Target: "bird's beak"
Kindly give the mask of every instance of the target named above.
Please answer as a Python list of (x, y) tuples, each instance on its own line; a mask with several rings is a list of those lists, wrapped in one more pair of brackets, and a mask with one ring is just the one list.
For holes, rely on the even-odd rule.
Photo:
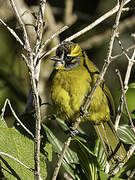
[(64, 50), (60, 57), (58, 56), (54, 56), (50, 59), (57, 62), (63, 62), (64, 60)]
[(57, 61), (62, 61), (62, 59), (61, 58), (57, 56), (53, 56), (52, 58), (51, 56), (51, 60), (55, 61), (59, 62)]
[(65, 66), (64, 55), (64, 50), (62, 54), (59, 58), (59, 56), (54, 56), (50, 59), (54, 61), (55, 61), (54, 67), (56, 68), (60, 67), (58, 68), (63, 67)]

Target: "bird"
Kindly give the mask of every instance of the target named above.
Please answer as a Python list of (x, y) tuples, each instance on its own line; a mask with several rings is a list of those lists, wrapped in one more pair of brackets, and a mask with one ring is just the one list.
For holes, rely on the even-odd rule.
[[(85, 51), (76, 43), (69, 41), (63, 41), (56, 50), (56, 55), (50, 59), (55, 62), (53, 70), (49, 78), (50, 96), (52, 103), (53, 108), (53, 113), (59, 118), (63, 120), (66, 124), (70, 125), (75, 122), (77, 118), (80, 114), (80, 110), (83, 106), (87, 99), (88, 95), (92, 90), (96, 82), (100, 72), (96, 66), (88, 57)], [(112, 96), (107, 86), (105, 84), (103, 79), (100, 84), (97, 88), (91, 101), (86, 116), (84, 115), (81, 122), (88, 121), (92, 122), (96, 132), (101, 141), (111, 168), (114, 168), (119, 162), (123, 161), (126, 156), (126, 151), (115, 130), (111, 118), (111, 116), (115, 114), (115, 110), (114, 103)]]

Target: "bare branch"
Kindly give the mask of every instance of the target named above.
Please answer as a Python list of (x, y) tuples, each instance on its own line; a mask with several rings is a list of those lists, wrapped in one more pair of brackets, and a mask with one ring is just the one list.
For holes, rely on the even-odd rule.
[[(27, 33), (25, 25), (22, 20), (21, 18), (14, 2), (16, 0), (10, 0), (10, 3), (13, 9), (18, 20), (23, 31), (24, 44), (27, 56), (27, 58), (23, 53), (22, 56), (29, 70), (30, 79), (32, 92), (33, 98), (33, 103), (35, 110), (36, 127), (35, 132), (35, 138), (34, 136), (35, 143), (34, 155), (35, 169), (35, 180), (39, 180), (41, 179), (40, 172), (40, 138), (41, 120), (40, 105), (39, 98), (38, 87), (38, 83), (40, 68), (40, 63), (37, 64), (37, 60), (40, 57), (37, 57), (37, 59), (33, 59), (35, 58), (34, 55), (36, 55), (32, 52), (34, 52), (37, 54), (38, 51), (41, 46), (42, 38), (44, 23), (44, 13), (46, 0), (40, 0), (40, 8), (39, 15), (37, 23), (37, 37), (36, 46), (32, 51), (30, 44), (29, 38)], [(18, 119), (15, 113), (12, 108), (13, 107), (9, 107), (11, 108), (16, 119), (18, 120)], [(34, 137), (33, 136), (31, 133), (32, 137)]]
[(131, 124), (131, 128), (135, 134), (135, 127), (133, 123), (132, 119), (129, 112), (127, 103), (126, 98), (125, 92), (124, 89), (124, 85), (123, 84), (121, 75), (119, 70), (117, 69), (116, 68), (116, 72), (119, 78), (122, 89), (123, 99), (125, 107), (128, 117), (129, 120)]
[(21, 45), (24, 47), (25, 50), (27, 48), (25, 47), (23, 42), (22, 41), (13, 29), (11, 29), (1, 18), (0, 21), (9, 31), (15, 38), (20, 44)]
[(42, 48), (43, 48), (54, 38), (69, 28), (68, 26), (65, 26), (63, 27), (56, 32), (51, 35), (49, 39), (48, 39), (42, 44)]
[(135, 48), (135, 44), (133, 44), (133, 45), (124, 50), (123, 51), (121, 54), (116, 55), (112, 57), (111, 56), (111, 60), (114, 60), (122, 56), (123, 55), (127, 54), (127, 52)]
[[(129, 57), (128, 61), (128, 65), (126, 74), (124, 82), (124, 92), (126, 93), (128, 89), (128, 84), (131, 72), (132, 67), (135, 62), (135, 48), (132, 56), (131, 59)], [(115, 129), (117, 130), (120, 120), (122, 114), (123, 106), (123, 93), (120, 100), (120, 103), (118, 107), (118, 113), (116, 117), (115, 124)]]
[(24, 39), (25, 45), (27, 49), (27, 52), (31, 53), (31, 49), (30, 45), (29, 40), (25, 26), (19, 14), (15, 4), (14, 1), (15, 0), (9, 0), (12, 7), (16, 15), (16, 17), (17, 17), (20, 24), (23, 30), (24, 34)]
[(31, 138), (34, 138), (34, 136), (24, 125), (17, 116), (13, 108), (12, 107), (9, 99), (6, 99), (4, 105), (2, 109), (2, 114), (1, 115), (3, 120), (4, 118), (4, 116), (7, 104), (8, 104), (13, 115), (18, 122), (28, 133), (29, 134), (33, 137)]
[(30, 70), (31, 68), (30, 64), (29, 66), (29, 61), (27, 57), (23, 54), (21, 54), (21, 55), (23, 59), (26, 64), (26, 65)]
[[(38, 52), (42, 42), (42, 38), (44, 29), (45, 22), (44, 24), (44, 18), (45, 8), (46, 0), (42, 0), (44, 1), (40, 1), (40, 5), (38, 17), (37, 24), (37, 37), (35, 47), (35, 54), (37, 54), (37, 52)], [(35, 62), (37, 60), (35, 57)]]
[[(101, 45), (103, 43), (108, 40), (111, 34), (111, 28), (108, 29), (103, 32), (99, 34), (99, 33), (94, 35), (91, 37), (81, 42), (80, 41), (80, 46), (85, 49), (91, 49), (92, 47), (96, 47)], [(135, 24), (135, 16), (131, 16), (133, 17), (128, 17), (128, 18), (122, 21), (121, 22), (119, 25), (119, 33), (121, 33), (127, 31), (127, 30), (132, 28)]]
[[(35, 71), (31, 71), (30, 74), (31, 86), (32, 90), (33, 100), (35, 111), (36, 126), (35, 133), (35, 147), (34, 145), (35, 149), (34, 153), (35, 167), (35, 180), (39, 180), (41, 179), (40, 172), (40, 137), (41, 121), (41, 117), (40, 104), (39, 97), (38, 88), (39, 90), (38, 85), (38, 81), (36, 80), (36, 76)], [(34, 68), (33, 65), (32, 67)]]
[(68, 26), (65, 26), (63, 27), (57, 31), (57, 32), (52, 34), (49, 39), (46, 40), (42, 45), (40, 50), (41, 52), (40, 51), (41, 56), (40, 54), (40, 61), (43, 57), (44, 59), (44, 55), (45, 56), (47, 52), (45, 52), (41, 53), (46, 45), (54, 38), (60, 34), (67, 29), (68, 29)]
[(133, 169), (130, 174), (127, 180), (131, 180), (134, 176), (135, 178), (135, 169)]
[[(88, 26), (83, 29), (75, 34), (71, 36), (70, 37), (65, 39), (65, 41), (70, 41), (78, 37), (83, 34), (92, 29), (99, 24), (114, 14), (119, 10), (119, 7), (118, 3), (115, 7), (102, 16)], [(42, 58), (45, 58), (43, 57), (47, 56), (57, 49), (57, 47), (61, 44), (56, 45), (54, 48), (53, 48), (47, 52), (46, 52)], [(131, 1), (132, 0), (126, 0), (124, 4), (125, 5)]]
[(32, 172), (34, 172), (34, 170), (23, 163), (16, 158), (12, 156), (7, 153), (3, 152), (0, 152), (0, 155), (3, 155), (10, 158), (11, 159), (12, 159), (18, 163)]
[(55, 168), (55, 170), (53, 174), (52, 180), (56, 180), (60, 167), (63, 159), (66, 151), (70, 144), (72, 137), (70, 136), (65, 143), (63, 148), (59, 159)]

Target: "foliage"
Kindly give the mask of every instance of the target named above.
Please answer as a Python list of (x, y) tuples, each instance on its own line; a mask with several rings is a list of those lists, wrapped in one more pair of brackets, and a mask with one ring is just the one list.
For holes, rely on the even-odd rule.
[[(0, 24), (0, 108), (2, 108), (5, 100), (8, 97), (14, 105), (14, 108), (18, 114), (22, 114), (25, 108), (28, 94), (30, 87), (28, 72), (20, 54), (22, 53), (19, 43), (12, 36), (7, 30), (7, 29)], [(105, 13), (116, 5), (116, 1), (110, 1), (106, 0), (102, 1), (97, 0), (91, 2), (87, 0), (85, 2), (76, 0), (74, 2), (71, 17), (69, 17), (67, 22), (65, 16), (66, 4), (63, 0), (56, 1), (51, 0), (47, 2), (45, 20), (45, 29), (43, 37), (43, 42), (58, 29), (67, 23), (70, 27), (67, 31), (62, 33), (47, 45), (46, 50), (57, 44), (61, 41), (77, 32), (81, 29), (89, 24)], [(111, 175), (104, 172), (106, 164), (106, 157), (102, 146), (98, 138), (95, 142), (87, 142), (81, 137), (77, 136), (72, 139), (72, 146), (66, 150), (62, 164), (63, 168), (69, 173), (72, 178), (77, 180), (88, 179), (94, 180), (100, 177), (101, 180), (107, 179)], [(12, 128), (8, 128), (5, 121), (0, 120), (0, 152), (4, 152), (16, 158), (34, 170), (34, 141), (27, 136), (24, 129), (22, 127), (18, 130), (16, 126)], [(106, 57), (106, 51), (112, 27), (114, 23), (114, 16), (111, 18), (101, 23), (94, 29), (75, 39), (75, 42), (79, 43), (82, 48), (86, 50), (88, 55), (97, 65), (101, 69), (103, 61)], [(63, 147), (64, 143), (57, 138), (58, 132), (54, 135), (53, 130), (55, 126), (49, 122), (52, 128), (49, 129), (47, 126), (43, 125), (43, 129), (46, 133), (47, 139), (42, 134), (41, 155), (41, 172), (44, 179), (47, 177), (47, 172), (46, 161), (52, 162), (56, 165), (53, 155), (59, 156)], [(18, 179), (33, 179), (34, 177), (33, 173), (11, 158), (1, 155), (0, 158), (0, 179), (2, 174), (7, 178), (11, 180)], [(119, 67), (123, 80), (127, 66), (124, 56), (123, 56), (112, 62), (112, 66), (107, 73), (105, 79), (113, 95), (117, 100), (116, 92), (118, 92), (120, 88), (119, 81), (115, 73), (115, 69)], [(134, 39), (129, 36), (134, 30), (134, 14), (130, 11), (122, 14), (122, 16), (119, 30), (121, 34), (120, 38), (122, 38), (121, 43), (124, 49), (129, 47), (134, 43)], [(127, 151), (128, 149), (129, 145), (135, 144), (135, 136), (130, 126), (125, 109), (124, 108), (122, 122), (118, 129), (118, 134), (120, 138), (126, 145)], [(40, 93), (42, 101), (48, 102), (46, 82), (52, 68), (52, 64), (49, 62), (42, 61), (42, 64), (40, 74)], [(10, 27), (14, 29), (21, 39), (23, 39), (22, 31), (18, 25), (18, 24), (8, 5), (6, 3), (6, 8), (3, 8), (3, 4), (7, 1), (0, 1), (0, 18), (4, 19), (2, 14), (5, 14), (5, 21)], [(134, 153), (132, 156), (114, 179), (128, 179), (128, 173), (134, 169), (135, 155)], [(133, 82), (129, 87), (127, 94), (127, 102), (132, 119), (135, 119), (134, 83)], [(25, 0), (24, 5), (30, 10), (22, 12), (21, 18), (25, 17), (29, 14), (34, 15), (35, 20), (37, 16), (36, 12), (39, 0)], [(35, 132), (35, 120), (34, 122), (28, 117), (24, 117), (32, 131)], [(26, 26), (31, 28), (30, 37), (33, 43), (33, 39), (32, 29), (36, 30), (33, 20), (28, 24), (24, 21)], [(114, 54), (120, 54), (121, 50), (118, 41), (115, 41), (113, 51)], [(10, 122), (12, 121), (10, 110), (6, 108), (5, 118)], [(130, 83), (135, 81), (134, 76), (135, 69), (133, 68), (130, 78)], [(131, 1), (129, 7), (134, 5), (134, 1)], [(80, 134), (84, 133), (83, 129), (79, 129)], [(46, 111), (43, 111), (43, 119), (44, 119)], [(33, 8), (37, 7), (32, 11), (36, 11), (31, 13), (31, 8)], [(94, 144), (94, 149), (91, 148), (91, 144)], [(6, 10), (10, 11), (12, 14), (8, 14)], [(68, 130), (64, 123), (65, 129), (63, 130)], [(63, 122), (59, 121), (59, 125)], [(71, 148), (75, 145), (75, 148)]]
[(135, 144), (135, 135), (130, 126), (126, 124), (122, 124), (124, 125), (119, 126), (118, 130), (118, 134), (121, 140), (126, 144)]
[[(69, 148), (67, 150), (64, 156), (64, 158), (62, 164), (63, 168), (70, 174), (73, 179), (82, 180), (83, 178), (85, 179), (92, 180), (96, 180), (100, 177), (101, 180), (107, 179), (110, 175), (110, 173), (108, 173), (108, 174), (104, 172), (105, 170), (107, 161), (105, 153), (101, 143), (99, 139), (96, 140), (95, 145), (93, 150), (89, 149), (86, 144), (86, 140), (79, 136), (74, 136), (76, 137), (72, 137), (72, 141), (73, 145), (75, 145), (74, 151)], [(57, 138), (50, 129), (43, 125), (44, 128), (47, 134), (47, 137), (49, 141), (52, 145), (53, 147), (53, 151), (59, 154), (60, 154), (63, 146), (63, 143), (59, 140)], [(134, 154), (131, 159), (127, 162), (118, 175), (111, 179), (117, 180), (127, 179), (126, 173), (130, 170), (133, 170), (134, 164)], [(126, 125), (122, 125), (124, 126), (119, 127), (118, 132), (121, 139), (123, 141), (122, 137), (126, 137), (127, 135), (127, 130), (131, 133), (128, 126)], [(125, 138), (124, 141), (127, 144), (131, 144), (131, 142), (132, 136), (128, 135), (128, 138)], [(59, 119), (57, 119), (57, 120), (61, 126), (65, 129), (67, 129), (67, 126)], [(124, 132), (123, 129), (127, 129)], [(80, 168), (81, 165), (81, 170)]]
[[(8, 154), (12, 156), (20, 161), (29, 167), (33, 169), (34, 169), (34, 158), (33, 160), (34, 154), (34, 142), (30, 139), (26, 137), (27, 136), (21, 134), (14, 128), (8, 128), (5, 122), (6, 121), (0, 120), (0, 144), (1, 144), (0, 148), (0, 152), (3, 152)], [(33, 179), (34, 177), (34, 173), (24, 167), (14, 160), (6, 156), (0, 155), (0, 163), (2, 167), (2, 171), (5, 177), (11, 180), (13, 180), (18, 179), (16, 180), (22, 179), (20, 180)], [(47, 154), (46, 156), (41, 153), (41, 163), (40, 165), (42, 174), (42, 178), (45, 179), (47, 175), (46, 168), (46, 162)], [(50, 152), (51, 148), (47, 144), (45, 148), (46, 153), (47, 152)], [(48, 153), (48, 158), (51, 159), (50, 157), (50, 153)]]

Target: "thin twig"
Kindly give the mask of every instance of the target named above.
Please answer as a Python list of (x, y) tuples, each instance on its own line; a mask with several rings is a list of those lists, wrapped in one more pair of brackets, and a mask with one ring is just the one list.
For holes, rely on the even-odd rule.
[(0, 155), (3, 155), (8, 157), (14, 160), (18, 163), (32, 172), (34, 172), (34, 170), (23, 163), (16, 158), (12, 156), (7, 153), (3, 152), (0, 152)]
[[(59, 158), (56, 166), (53, 174), (52, 180), (56, 180), (58, 173), (62, 163), (62, 161), (64, 157), (66, 151), (70, 144), (72, 137), (72, 135), (70, 135), (64, 144), (64, 146), (62, 150), (61, 154)], [(72, 128), (74, 130), (76, 130), (80, 123), (83, 116), (81, 114), (80, 117), (77, 118)]]
[(38, 85), (35, 78), (35, 73), (33, 70), (31, 73), (31, 84), (33, 96), (33, 100), (34, 104), (35, 112), (36, 125), (35, 132), (35, 147), (34, 145), (35, 149), (34, 152), (35, 168), (35, 180), (39, 180), (41, 179), (40, 174), (40, 137), (41, 121), (41, 117), (40, 104), (39, 100)]
[(51, 35), (49, 39), (48, 39), (42, 44), (42, 48), (43, 48), (54, 38), (69, 28), (67, 25), (63, 27), (56, 32)]
[(113, 171), (107, 180), (111, 180), (120, 170), (125, 164), (127, 161), (132, 155), (135, 150), (135, 144), (134, 144), (132, 145), (131, 145), (128, 152), (127, 151), (127, 155), (126, 158), (122, 161), (124, 162), (119, 163), (118, 165)]
[(25, 50), (27, 48), (25, 47), (23, 42), (22, 41), (13, 29), (11, 29), (1, 18), (0, 21), (9, 31), (15, 38), (20, 44), (21, 45), (22, 45)]
[(127, 8), (123, 8), (123, 11), (127, 11), (125, 12), (131, 11), (135, 11), (135, 8), (125, 7)]
[(112, 57), (111, 56), (111, 60), (114, 60), (122, 56), (123, 55), (124, 55), (129, 51), (133, 49), (135, 49), (135, 44), (133, 44), (133, 45), (124, 50), (123, 51), (123, 52), (119, 54)]
[(33, 68), (29, 63), (29, 59), (22, 53), (21, 55), (26, 65), (31, 72), (33, 69)]
[[(40, 6), (38, 15), (37, 24), (37, 37), (35, 47), (35, 52), (34, 52), (37, 56), (38, 51), (39, 53), (39, 49), (41, 46), (42, 40), (44, 28), (45, 22), (44, 24), (44, 20), (45, 8), (46, 0), (42, 0), (44, 1), (40, 1)], [(35, 57), (34, 59), (35, 63), (33, 64), (36, 64), (37, 58)]]
[(135, 134), (135, 127), (133, 123), (132, 119), (129, 112), (127, 103), (126, 98), (125, 92), (124, 89), (124, 85), (123, 84), (121, 75), (119, 70), (117, 69), (116, 68), (116, 72), (119, 78), (122, 90), (123, 98), (124, 103), (125, 107), (128, 117), (129, 120), (131, 124), (131, 128)]
[[(40, 57), (36, 56), (35, 57), (33, 60), (33, 63), (35, 68), (31, 75), (32, 75), (31, 84), (32, 84), (33, 96), (36, 113), (36, 121), (35, 138), (35, 150), (34, 154), (35, 164), (35, 180), (39, 180), (40, 178), (40, 137), (41, 121), (40, 104), (39, 99), (38, 88), (39, 90), (38, 85), (40, 70), (40, 66), (41, 60), (39, 63), (38, 58)], [(37, 37), (34, 49), (35, 49), (34, 53), (37, 54), (41, 46), (43, 33), (44, 29), (44, 25), (45, 25), (44, 21), (44, 17), (45, 9), (46, 0), (40, 0), (40, 5), (37, 22)]]
[(4, 118), (4, 116), (7, 104), (8, 104), (12, 113), (15, 118), (19, 123), (28, 133), (29, 134), (33, 137), (31, 138), (34, 138), (34, 136), (24, 125), (17, 116), (13, 108), (12, 107), (9, 99), (6, 99), (4, 105), (2, 109), (2, 114), (1, 115), (3, 120)]
[(54, 38), (60, 34), (64, 31), (68, 29), (70, 27), (67, 26), (65, 26), (63, 27), (56, 32), (51, 35), (50, 38), (45, 41), (42, 45), (38, 54), (36, 55), (40, 55), (40, 59), (39, 57), (40, 60), (43, 59), (44, 55), (46, 52), (44, 52), (42, 53), (43, 50), (48, 43)]
[[(82, 109), (84, 114), (88, 113), (87, 112), (87, 108), (88, 110), (91, 101), (93, 97), (96, 90), (96, 89), (102, 80), (110, 63), (111, 63), (111, 57), (112, 51), (114, 40), (116, 36), (119, 23), (120, 18), (122, 11), (122, 9), (124, 5), (124, 1), (122, 1), (121, 6), (120, 4), (119, 10), (117, 14), (115, 23), (112, 33), (109, 45), (107, 56), (107, 61), (105, 61), (105, 63), (94, 86), (94, 87), (90, 93), (88, 95), (86, 101), (81, 109)], [(55, 168), (52, 180), (56, 180), (59, 170), (61, 166), (62, 160), (64, 156), (64, 154), (66, 150), (70, 144), (72, 138), (70, 137), (72, 136), (70, 136), (65, 143), (65, 144), (60, 157), (57, 164), (56, 168)], [(81, 113), (80, 117), (77, 118), (74, 124), (73, 129), (76, 130), (80, 123), (82, 118), (83, 118), (83, 116)]]
[[(114, 14), (119, 10), (119, 5), (116, 5), (116, 6), (105, 14), (89, 25), (80, 31), (66, 39), (63, 41), (71, 41), (76, 38), (83, 34), (92, 29), (96, 26), (98, 25), (105, 20)], [(57, 47), (61, 44), (56, 45), (54, 48), (53, 48), (47, 52), (45, 52), (42, 56), (43, 59), (46, 55), (47, 56), (57, 49)], [(125, 5), (131, 1), (132, 0), (126, 0), (124, 4)]]
[(130, 174), (127, 180), (131, 180), (134, 176), (135, 178), (135, 169), (133, 169)]
[[(44, 43), (43, 42), (39, 50), (35, 56), (35, 60), (36, 58), (38, 62), (36, 63), (39, 64), (39, 60), (41, 63), (42, 57), (42, 52), (46, 45), (54, 38), (64, 31), (68, 28), (68, 26), (64, 26), (51, 36), (49, 37), (51, 38), (47, 39)], [(30, 110), (28, 109), (32, 108), (30, 107), (33, 101), (32, 92), (29, 92), (29, 95), (27, 100), (26, 111), (25, 109), (26, 112)], [(23, 53), (22, 55), (23, 59), (28, 67), (30, 68), (28, 69), (31, 69), (32, 72), (32, 68), (29, 64), (27, 60), (27, 59)]]
[[(108, 28), (107, 30), (101, 33), (96, 34), (85, 40), (81, 42), (80, 41), (80, 46), (85, 49), (92, 49), (90, 48), (99, 46), (109, 39), (109, 38), (111, 34), (111, 28)], [(135, 16), (131, 16), (133, 17), (129, 17), (125, 19), (122, 21), (121, 22), (119, 25), (119, 33), (121, 33), (128, 30), (129, 29), (131, 29), (135, 24)]]
[[(34, 153), (35, 171), (35, 177), (34, 175), (35, 180), (39, 180), (41, 179), (40, 172), (40, 137), (41, 121), (40, 102), (39, 103), (38, 83), (40, 68), (40, 63), (39, 63), (36, 61), (40, 58), (38, 56), (36, 60), (34, 57), (35, 57), (33, 52), (31, 49), (29, 38), (26, 30), (25, 25), (22, 20), (15, 5), (14, 0), (10, 0), (11, 5), (22, 28), (23, 32), (24, 43), (26, 47), (26, 51), (27, 57), (23, 55), (22, 55), (27, 66), (29, 70), (30, 79), (32, 92), (33, 94), (33, 103), (35, 110), (36, 127), (35, 130), (35, 146)], [(44, 22), (44, 16), (45, 6), (46, 0), (40, 0), (40, 10), (38, 19), (37, 23), (37, 31), (38, 29), (37, 36), (36, 47), (33, 49), (37, 51), (34, 51), (36, 54), (40, 47), (42, 38)], [(37, 64), (37, 66), (34, 65)]]
[[(135, 62), (135, 48), (132, 56), (131, 58), (126, 57), (128, 58), (128, 65), (126, 74), (124, 82), (124, 92), (126, 93), (128, 89), (128, 84), (131, 72), (133, 65)], [(120, 103), (118, 107), (118, 111), (115, 122), (115, 129), (117, 130), (119, 123), (122, 113), (123, 107), (123, 93), (120, 100)]]
[(24, 36), (24, 42), (27, 49), (27, 53), (28, 51), (30, 55), (31, 52), (31, 49), (28, 36), (25, 26), (19, 14), (15, 4), (14, 1), (15, 0), (9, 0), (12, 7), (16, 15), (16, 17), (17, 17), (20, 24), (23, 30)]
[(62, 161), (64, 157), (66, 151), (70, 144), (72, 137), (70, 136), (65, 143), (63, 148), (59, 159), (55, 168), (55, 170), (53, 174), (52, 180), (56, 180), (59, 170), (61, 166)]

